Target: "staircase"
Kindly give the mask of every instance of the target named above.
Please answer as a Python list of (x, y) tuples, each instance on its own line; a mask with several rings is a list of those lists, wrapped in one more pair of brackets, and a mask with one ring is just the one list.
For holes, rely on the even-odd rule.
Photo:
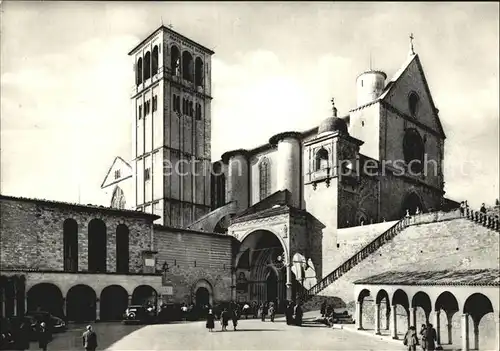
[(405, 218), (399, 221), (364, 247), (329, 274), (308, 290), (302, 292), (300, 299), (304, 302), (311, 300), (316, 295), (343, 275), (382, 246), (393, 238), (409, 225), (409, 219)]
[(470, 210), (469, 208), (466, 208), (465, 213), (465, 217), (470, 220), (484, 226), (485, 227), (491, 229), (495, 231), (500, 232), (500, 221), (498, 217), (499, 216), (490, 215), (477, 211)]

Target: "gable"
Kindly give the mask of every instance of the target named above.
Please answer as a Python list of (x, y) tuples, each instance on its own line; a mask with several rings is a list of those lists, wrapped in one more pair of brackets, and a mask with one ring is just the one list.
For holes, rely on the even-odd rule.
[[(402, 113), (413, 118), (417, 121), (425, 125), (440, 134), (444, 137), (444, 132), (438, 115), (438, 111), (434, 104), (421, 63), (417, 55), (414, 55), (409, 61), (388, 84), (385, 93), (381, 96), (382, 100), (389, 104), (397, 110)], [(412, 113), (410, 105), (410, 96), (415, 93), (418, 98), (416, 106), (415, 113)]]
[(121, 157), (117, 156), (114, 160), (105, 177), (101, 186), (102, 189), (112, 185), (129, 178), (132, 176), (132, 169), (130, 165)]

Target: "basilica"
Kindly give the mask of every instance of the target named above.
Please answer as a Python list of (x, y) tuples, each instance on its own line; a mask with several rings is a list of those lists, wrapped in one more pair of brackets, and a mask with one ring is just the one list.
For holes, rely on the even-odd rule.
[[(445, 197), (443, 167), (445, 134), (419, 57), (414, 48), (412, 35), (407, 54), (402, 49), (401, 68), (390, 78), (381, 70), (369, 70), (354, 78), (357, 100), (348, 113), (339, 114), (332, 97), (331, 112), (319, 125), (303, 131), (285, 130), (275, 135), (260, 135), (263, 144), (252, 149), (227, 150), (218, 160), (211, 160), (212, 81), (211, 65), (212, 50), (162, 25), (129, 52), (135, 71), (131, 98), (133, 115), (131, 157), (116, 156), (105, 174), (101, 187), (109, 202), (104, 206), (72, 204), (36, 199), (0, 196), (2, 219), (0, 306), (3, 315), (13, 315), (38, 307), (71, 320), (110, 320), (119, 317), (129, 303), (192, 303), (199, 306), (233, 300), (241, 302), (300, 301), (306, 310), (318, 308), (318, 302), (327, 297), (353, 315), (359, 330), (371, 324), (378, 335), (387, 329), (395, 339), (406, 327), (433, 319), (449, 327), (448, 344), (461, 340), (464, 351), (469, 349), (469, 331), (459, 326), (473, 319), (476, 343), (480, 333), (497, 340), (499, 301), (493, 297), (498, 294), (499, 218), (470, 210)], [(494, 320), (486, 327), (479, 322), (492, 316)]]

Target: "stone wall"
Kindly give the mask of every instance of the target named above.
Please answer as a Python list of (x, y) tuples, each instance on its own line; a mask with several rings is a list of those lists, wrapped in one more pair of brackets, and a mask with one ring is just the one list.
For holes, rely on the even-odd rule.
[(108, 209), (38, 200), (22, 199), (1, 196), (0, 201), (0, 211), (1, 215), (0, 230), (2, 237), (1, 244), (0, 261), (2, 268), (29, 268), (33, 269), (63, 271), (64, 267), (63, 224), (66, 219), (74, 219), (78, 225), (78, 265), (79, 271), (88, 271), (88, 226), (90, 221), (96, 218), (102, 220), (106, 224), (107, 244), (107, 256), (106, 263), (108, 272), (116, 272), (116, 227), (121, 224), (126, 225), (129, 230), (129, 272), (134, 273), (140, 273), (143, 268), (143, 262), (142, 251), (151, 249), (152, 222), (156, 217), (133, 211), (118, 211)]
[(186, 303), (195, 302), (195, 295), (198, 281), (205, 280), (211, 288), (210, 292), (214, 302), (231, 300), (231, 293), (232, 277), (231, 273), (232, 261), (232, 243), (234, 239), (230, 236), (157, 226), (155, 226), (155, 247), (158, 252), (157, 261), (159, 268), (166, 262), (169, 268), (165, 276), (166, 281), (173, 286), (173, 302)]

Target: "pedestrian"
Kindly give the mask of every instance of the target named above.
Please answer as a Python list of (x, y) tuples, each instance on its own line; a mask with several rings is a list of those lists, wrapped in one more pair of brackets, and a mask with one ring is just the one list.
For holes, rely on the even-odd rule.
[(264, 303), (260, 303), (262, 304), (259, 307), (258, 312), (261, 318), (261, 321), (264, 322), (265, 320), (265, 308)]
[(486, 214), (487, 210), (486, 211), (485, 203), (482, 203), (480, 210), (481, 213)]
[(421, 346), (423, 351), (427, 351), (427, 331), (426, 324), (423, 324), (422, 323), (420, 332), (419, 332), (421, 340)]
[(186, 321), (187, 318), (188, 308), (184, 303), (181, 308), (182, 316), (182, 320), (185, 321)]
[(295, 325), (297, 326), (301, 326), (302, 323), (303, 313), (302, 309), (301, 304), (299, 301), (295, 307), (294, 312)]
[(246, 319), (248, 319), (248, 315), (250, 311), (250, 305), (249, 307), (248, 303), (245, 303), (243, 307), (243, 312), (244, 314)]
[(97, 340), (97, 335), (93, 330), (92, 325), (87, 325), (86, 330), (83, 334), (82, 339), (84, 349), (88, 351), (95, 351), (98, 345)]
[(417, 338), (416, 330), (414, 326), (410, 326), (404, 338), (404, 345), (407, 346), (407, 350), (410, 351), (416, 351), (416, 345), (418, 345), (418, 336)]
[(236, 331), (238, 320), (238, 311), (236, 308), (232, 310), (231, 317), (234, 331)]
[(49, 332), (46, 326), (45, 322), (41, 322), (38, 331), (38, 336), (39, 348), (44, 351), (46, 351), (49, 341), (50, 337)]
[(207, 316), (206, 328), (209, 329), (209, 332), (212, 332), (215, 326), (215, 317), (213, 313), (212, 309), (209, 309)]
[(437, 336), (437, 332), (436, 331), (433, 327), (433, 325), (429, 323), (427, 326), (426, 330), (427, 344), (427, 350), (432, 351), (434, 351), (436, 347)]
[(320, 310), (321, 316), (323, 319), (326, 315), (326, 312), (327, 304), (326, 300), (322, 300), (324, 301), (321, 303)]
[(275, 314), (275, 308), (274, 303), (271, 302), (269, 308), (269, 314), (271, 322), (274, 322)]
[(294, 306), (293, 302), (289, 301), (288, 301), (285, 312), (286, 317), (286, 321), (287, 325), (291, 325), (293, 324), (293, 320)]
[(465, 203), (463, 200), (460, 204), (460, 215), (463, 217), (465, 214), (465, 207), (466, 209)]
[(227, 329), (229, 319), (229, 315), (227, 310), (228, 309), (224, 308), (221, 314), (221, 323), (222, 331), (226, 331)]

